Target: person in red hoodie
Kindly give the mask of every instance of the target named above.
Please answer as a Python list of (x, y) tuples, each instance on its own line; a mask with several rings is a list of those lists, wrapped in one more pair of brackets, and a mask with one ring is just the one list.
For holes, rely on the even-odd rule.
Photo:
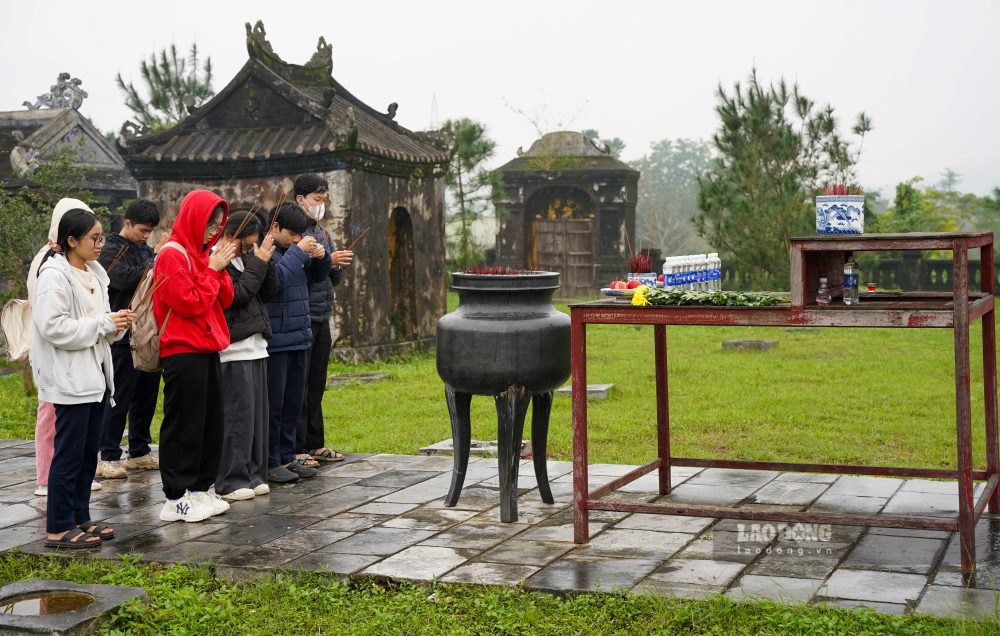
[(236, 244), (224, 240), (213, 250), (228, 216), (228, 203), (213, 192), (195, 189), (184, 197), (169, 240), (160, 251), (154, 265), (154, 280), (165, 280), (153, 293), (153, 311), (160, 330), (160, 360), (163, 371), (163, 418), (160, 434), (160, 467), (163, 490), (167, 499), (160, 513), (161, 521), (199, 521), (228, 510), (229, 504), (208, 491), (216, 479), (222, 444), (223, 424), (220, 352), (230, 344), (230, 335), (223, 312), (233, 301), (234, 289), (226, 268), (236, 253)]

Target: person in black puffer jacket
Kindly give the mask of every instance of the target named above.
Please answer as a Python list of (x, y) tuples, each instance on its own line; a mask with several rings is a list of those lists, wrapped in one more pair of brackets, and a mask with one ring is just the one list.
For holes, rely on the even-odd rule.
[(267, 342), (273, 335), (265, 303), (276, 297), (279, 291), (277, 274), (272, 256), (274, 251), (273, 237), (269, 234), (260, 242), (261, 220), (255, 215), (248, 220), (249, 211), (230, 214), (224, 229), (225, 240), (239, 240), (238, 256), (232, 260), (226, 270), (233, 282), (234, 300), (224, 314), (230, 333), (231, 344), (220, 353), (223, 387), (223, 440), (215, 491), (224, 499), (231, 501), (243, 500), (268, 493), (268, 432), (269, 420), (267, 386)]
[(269, 230), (275, 241), (274, 261), (279, 281), (279, 294), (266, 305), (273, 332), (268, 346), (269, 452), (269, 480), (286, 484), (301, 477), (315, 477), (316, 470), (305, 465), (295, 457), (295, 437), (304, 391), (307, 369), (307, 353), (312, 343), (312, 333), (309, 316), (309, 282), (327, 278), (331, 265), (330, 256), (314, 238), (301, 236), (307, 227), (306, 218), (298, 206), (288, 201), (277, 212), (276, 221)]
[(331, 258), (332, 267), (328, 278), (310, 281), (310, 317), (313, 340), (308, 356), (308, 370), (305, 397), (299, 418), (296, 439), (296, 453), (301, 457), (308, 455), (320, 461), (343, 461), (344, 455), (333, 449), (325, 446), (325, 422), (322, 410), (322, 401), (327, 381), (327, 372), (332, 346), (330, 319), (333, 303), (333, 289), (342, 279), (345, 266), (352, 265), (353, 252), (346, 250), (335, 251), (330, 233), (319, 222), (325, 215), (328, 196), (328, 182), (321, 176), (314, 173), (298, 175), (294, 183), (295, 201), (309, 220), (304, 236), (312, 236), (322, 245)]
[[(126, 478), (128, 470), (159, 469), (158, 459), (151, 451), (151, 424), (158, 400), (160, 372), (151, 373), (136, 370), (133, 366), (129, 332), (124, 337), (111, 346), (116, 390), (113, 401), (106, 405), (102, 424), (100, 454), (96, 475), (102, 478)], [(147, 244), (147, 240), (160, 221), (159, 211), (153, 201), (138, 199), (127, 207), (120, 232), (109, 234), (98, 260), (110, 278), (108, 290), (112, 312), (127, 308), (134, 292), (146, 272), (152, 265), (155, 255), (166, 241), (166, 231), (153, 249)], [(121, 463), (122, 453), (121, 442), (128, 418), (128, 459)]]

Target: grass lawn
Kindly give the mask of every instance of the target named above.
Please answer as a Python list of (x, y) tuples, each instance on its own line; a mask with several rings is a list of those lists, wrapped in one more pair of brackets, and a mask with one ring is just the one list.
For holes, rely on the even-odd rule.
[(835, 608), (735, 603), (720, 596), (706, 601), (680, 601), (650, 596), (606, 594), (587, 594), (564, 597), (534, 593), (522, 589), (435, 585), (433, 589), (410, 585), (386, 587), (364, 581), (351, 585), (323, 575), (277, 575), (235, 585), (216, 580), (207, 569), (183, 566), (163, 567), (144, 564), (131, 557), (116, 562), (43, 558), (26, 555), (1, 555), (0, 581), (40, 578), (145, 587), (150, 604), (127, 606), (102, 627), (103, 634), (188, 634), (201, 636), (241, 634), (518, 634), (687, 634), (997, 634), (996, 621), (967, 622), (923, 616), (880, 615), (870, 610), (850, 611)]
[[(785, 330), (776, 328), (668, 327), (672, 451), (673, 455), (753, 459), (932, 467), (956, 466), (952, 332), (948, 330), (861, 329)], [(450, 425), (433, 352), (386, 362), (362, 365), (330, 364), (330, 372), (388, 371), (392, 380), (327, 390), (325, 401), (328, 444), (344, 452), (377, 453), (416, 453), (419, 447), (450, 437)], [(655, 457), (655, 393), (651, 327), (597, 325), (588, 327), (589, 382), (615, 384), (609, 400), (590, 402), (590, 462), (642, 463)], [(32, 438), (36, 398), (23, 396), (20, 375), (0, 377), (0, 437)], [(972, 379), (974, 454), (978, 466), (984, 463), (981, 398), (982, 383), (979, 328), (972, 332)], [(571, 419), (569, 398), (556, 398), (550, 426), (549, 453), (556, 459), (571, 459)], [(473, 399), (473, 436), (478, 439), (496, 439), (496, 418), (493, 403), (486, 396)], [(721, 341), (732, 338), (775, 339), (779, 348), (766, 353), (721, 351)], [(452, 308), (458, 297), (450, 295)]]

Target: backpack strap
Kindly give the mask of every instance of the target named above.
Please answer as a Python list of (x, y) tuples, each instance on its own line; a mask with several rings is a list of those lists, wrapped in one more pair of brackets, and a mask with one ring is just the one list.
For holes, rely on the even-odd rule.
[[(192, 265), (188, 254), (184, 246), (177, 242), (173, 241), (168, 241), (161, 249), (161, 254), (163, 249), (169, 247), (178, 250), (184, 255), (188, 265), (189, 271), (193, 271)], [(172, 308), (168, 308), (168, 312), (165, 317), (164, 322), (159, 331), (158, 337), (164, 333), (167, 323), (172, 312)]]

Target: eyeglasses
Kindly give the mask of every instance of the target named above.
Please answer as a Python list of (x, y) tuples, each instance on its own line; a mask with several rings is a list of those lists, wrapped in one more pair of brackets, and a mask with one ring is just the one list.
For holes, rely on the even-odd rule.
[(206, 231), (209, 232), (213, 233), (217, 233), (221, 228), (220, 224), (216, 223), (211, 223), (206, 227)]
[(88, 237), (93, 240), (95, 248), (99, 248), (103, 246), (106, 240), (102, 234), (101, 236), (94, 236)]

